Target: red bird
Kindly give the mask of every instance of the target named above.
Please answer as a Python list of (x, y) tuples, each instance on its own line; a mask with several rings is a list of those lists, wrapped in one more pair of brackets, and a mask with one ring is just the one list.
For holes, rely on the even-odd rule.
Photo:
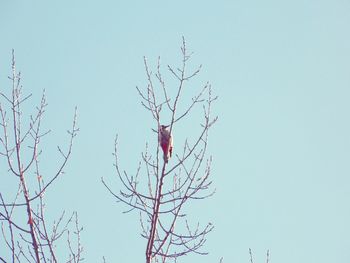
[(167, 128), (170, 126), (161, 125), (159, 129), (159, 143), (163, 151), (163, 155), (164, 161), (165, 162), (167, 163), (169, 159), (172, 155), (173, 145), (173, 141), (172, 136), (169, 130)]

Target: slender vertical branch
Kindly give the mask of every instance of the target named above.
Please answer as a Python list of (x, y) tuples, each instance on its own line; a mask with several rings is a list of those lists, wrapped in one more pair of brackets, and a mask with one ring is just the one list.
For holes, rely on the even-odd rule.
[(251, 248), (249, 248), (250, 262), (250, 263), (254, 263), (253, 260), (253, 256)]
[(21, 160), (21, 144), (20, 140), (21, 130), (21, 120), (20, 97), (20, 92), (19, 88), (20, 84), (20, 74), (16, 73), (15, 63), (14, 50), (12, 52), (12, 99), (11, 104), (12, 102), (13, 126), (14, 139), (17, 167), (18, 171), (25, 201), (29, 227), (30, 229), (30, 235), (32, 240), (32, 244), (35, 256), (36, 262), (40, 263), (39, 248), (37, 239), (35, 233), (32, 212), (31, 205), (29, 199), (30, 199), (23, 170), (23, 166)]

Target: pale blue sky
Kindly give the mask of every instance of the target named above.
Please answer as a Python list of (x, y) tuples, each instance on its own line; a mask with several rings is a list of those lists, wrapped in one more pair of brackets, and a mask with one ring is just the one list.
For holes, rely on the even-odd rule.
[[(47, 195), (50, 211), (56, 218), (61, 210), (78, 211), (84, 230), (82, 237), (87, 262), (100, 262), (103, 255), (111, 262), (143, 262), (146, 242), (139, 237), (139, 227), (137, 214), (122, 215), (123, 207), (115, 202), (99, 182), (102, 175), (112, 183), (114, 174), (112, 154), (114, 135), (119, 132), (122, 164), (125, 169), (134, 170), (146, 140), (150, 141), (151, 120), (139, 103), (135, 86), (146, 83), (142, 57), (146, 55), (153, 64), (159, 54), (164, 64), (176, 64), (180, 59), (181, 36), (185, 35), (189, 48), (194, 51), (193, 66), (203, 63), (203, 70), (196, 84), (209, 80), (220, 99), (213, 110), (219, 117), (219, 121), (212, 131), (210, 139), (210, 152), (214, 157), (212, 178), (218, 193), (210, 200), (195, 204), (190, 208), (194, 219), (211, 220), (217, 228), (208, 238), (206, 248), (210, 253), (208, 257), (183, 258), (181, 262), (217, 262), (222, 255), (227, 263), (249, 263), (248, 247), (253, 249), (256, 262), (264, 262), (266, 248), (271, 250), (271, 262), (344, 263), (350, 261), (350, 42), (350, 3), (344, 0), (244, 1), (159, 1), (77, 1), (2, 1), (0, 5), (0, 90), (11, 89), (9, 80), (11, 48), (16, 49), (17, 67), (22, 71), (24, 89), (35, 94), (32, 102), (36, 101), (45, 87), (49, 104), (45, 125), (54, 131), (46, 139), (47, 146), (45, 170), (54, 169), (57, 157), (55, 150), (56, 144), (64, 142), (65, 131), (70, 127), (74, 106), (78, 105), (80, 130), (65, 177), (60, 179)], [(9, 180), (2, 174), (1, 186)]]

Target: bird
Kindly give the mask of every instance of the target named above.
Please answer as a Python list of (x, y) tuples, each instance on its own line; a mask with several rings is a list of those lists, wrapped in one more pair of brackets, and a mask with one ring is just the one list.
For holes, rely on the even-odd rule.
[(168, 128), (170, 126), (168, 125), (160, 125), (159, 130), (159, 143), (163, 151), (163, 158), (165, 163), (168, 163), (169, 158), (173, 157), (172, 156), (173, 146), (173, 139), (171, 134)]

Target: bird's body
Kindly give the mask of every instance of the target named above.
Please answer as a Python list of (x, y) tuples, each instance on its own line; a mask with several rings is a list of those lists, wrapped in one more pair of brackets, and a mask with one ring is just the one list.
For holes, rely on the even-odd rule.
[(167, 128), (169, 126), (161, 125), (159, 129), (159, 143), (163, 151), (163, 157), (165, 162), (167, 163), (169, 159), (172, 155), (173, 145), (173, 141), (172, 136), (170, 132)]

